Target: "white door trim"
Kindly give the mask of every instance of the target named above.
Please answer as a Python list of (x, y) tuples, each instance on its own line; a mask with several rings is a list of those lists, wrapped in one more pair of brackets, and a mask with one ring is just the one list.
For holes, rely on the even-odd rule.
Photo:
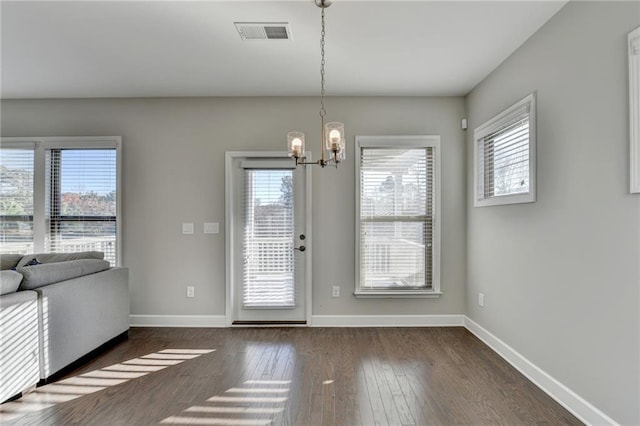
[[(233, 161), (238, 158), (257, 157), (285, 157), (289, 154), (285, 151), (226, 151), (225, 156), (225, 233), (226, 299), (225, 322), (226, 327), (231, 327), (235, 312), (235, 294), (233, 286), (236, 271), (233, 254), (235, 249), (235, 221), (233, 211), (233, 189), (232, 185)], [(305, 172), (305, 184), (304, 193), (306, 238), (308, 242), (306, 246), (304, 286), (305, 290), (305, 313), (307, 326), (311, 326), (312, 296), (312, 241), (312, 219), (311, 210), (312, 206), (311, 199), (311, 167), (306, 167)], [(311, 153), (304, 153), (310, 160)]]

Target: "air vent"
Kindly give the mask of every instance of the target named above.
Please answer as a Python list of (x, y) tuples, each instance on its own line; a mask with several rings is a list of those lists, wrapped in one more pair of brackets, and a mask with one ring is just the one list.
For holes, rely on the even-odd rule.
[(285, 22), (259, 23), (250, 22), (234, 22), (235, 25), (242, 39), (246, 41), (253, 40), (289, 40), (291, 36), (289, 24)]

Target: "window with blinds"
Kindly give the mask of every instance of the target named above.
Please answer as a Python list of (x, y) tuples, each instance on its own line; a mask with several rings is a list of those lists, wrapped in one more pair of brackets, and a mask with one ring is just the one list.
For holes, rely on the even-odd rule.
[(49, 149), (47, 153), (47, 204), (48, 237), (46, 241), (46, 252), (72, 252), (92, 250), (104, 252), (106, 258), (112, 265), (116, 265), (116, 190), (116, 149)]
[(535, 168), (535, 124), (534, 95), (531, 94), (502, 113), (481, 126), (474, 132), (475, 144), (475, 178), (476, 182), (475, 201), (475, 206), (518, 203), (535, 201), (535, 182), (534, 178)]
[(120, 137), (88, 137), (46, 138), (3, 138), (0, 150), (0, 204), (2, 253), (102, 251), (112, 266), (118, 265), (119, 193), (119, 183), (118, 167), (120, 143)]
[(244, 213), (243, 253), (244, 257), (243, 276), (243, 308), (282, 308), (295, 307), (294, 220), (293, 181), (293, 171), (276, 169), (245, 169), (244, 174), (245, 180), (242, 209)]
[(358, 222), (359, 240), (358, 249), (359, 273), (356, 294), (406, 292), (432, 292), (439, 289), (438, 278), (434, 270), (436, 266), (436, 203), (437, 181), (436, 168), (437, 148), (435, 144), (413, 140), (405, 141), (401, 138), (390, 141), (368, 139), (373, 137), (359, 137), (357, 145), (360, 151), (358, 168), (359, 172)]
[(25, 254), (33, 252), (33, 215), (34, 207), (33, 203), (34, 187), (34, 149), (8, 148), (3, 146), (0, 150), (0, 236), (1, 245), (0, 253), (8, 253)]

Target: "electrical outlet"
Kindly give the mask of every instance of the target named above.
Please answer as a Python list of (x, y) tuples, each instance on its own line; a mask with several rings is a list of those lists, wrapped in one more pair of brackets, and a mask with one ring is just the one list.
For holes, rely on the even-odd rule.
[(190, 298), (194, 298), (195, 296), (195, 290), (194, 286), (188, 286), (187, 289), (187, 297)]
[(484, 307), (484, 294), (482, 293), (478, 293), (478, 304), (480, 307)]
[(338, 286), (333, 286), (332, 289), (332, 297), (336, 298), (340, 297), (340, 287)]

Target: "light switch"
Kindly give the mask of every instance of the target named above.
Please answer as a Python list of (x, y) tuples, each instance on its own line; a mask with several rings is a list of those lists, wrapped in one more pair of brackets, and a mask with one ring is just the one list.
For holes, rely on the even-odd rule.
[(204, 233), (207, 234), (218, 234), (219, 232), (219, 223), (215, 222), (216, 223), (209, 223), (205, 222), (204, 225)]
[(192, 223), (183, 223), (182, 226), (182, 233), (185, 234), (194, 234), (194, 224)]

